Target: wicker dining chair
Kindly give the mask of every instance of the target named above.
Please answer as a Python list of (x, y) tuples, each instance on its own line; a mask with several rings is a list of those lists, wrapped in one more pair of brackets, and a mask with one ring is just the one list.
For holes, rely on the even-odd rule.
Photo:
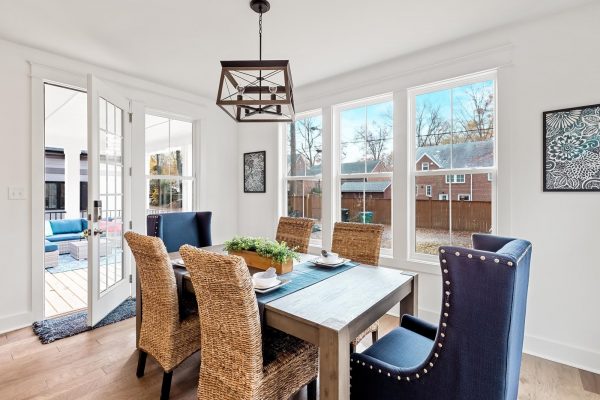
[(293, 248), (300, 253), (308, 253), (308, 248), (311, 234), (314, 223), (314, 219), (304, 218), (282, 217), (279, 220), (276, 236), (276, 241), (281, 242), (285, 242), (289, 247)]
[[(335, 222), (332, 243), (332, 252), (338, 253), (340, 257), (347, 258), (360, 263), (371, 265), (378, 265), (379, 261), (380, 249), (384, 226), (380, 224), (371, 224), (355, 223)], [(350, 343), (350, 351), (355, 353), (357, 344), (366, 336), (371, 333), (373, 343), (377, 341), (380, 323), (376, 322), (364, 331), (354, 340)]]
[(309, 399), (316, 399), (316, 380), (318, 369), (318, 348), (311, 344), (271, 328), (262, 329), (257, 302), (250, 274), (244, 260), (236, 256), (228, 256), (205, 251), (185, 244), (180, 248), (180, 253), (189, 272), (199, 302), (202, 350), (198, 391), (198, 400), (281, 400), (289, 398), (307, 384)]
[(139, 352), (138, 365), (136, 374), (138, 378), (144, 375), (147, 353), (155, 358), (164, 371), (161, 393), (161, 400), (168, 399), (170, 391), (173, 370), (187, 358), (200, 349), (200, 330), (198, 314), (193, 314), (180, 321), (176, 282), (172, 266), (164, 244), (160, 238), (147, 236), (127, 231), (124, 236), (134, 256), (141, 285), (143, 318), (141, 324), (139, 340)]

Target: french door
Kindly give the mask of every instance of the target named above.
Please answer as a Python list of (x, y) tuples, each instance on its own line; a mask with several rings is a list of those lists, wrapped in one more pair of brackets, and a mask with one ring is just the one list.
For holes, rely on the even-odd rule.
[(130, 144), (131, 138), (130, 101), (92, 75), (87, 76), (88, 135), (88, 288), (88, 326), (94, 326), (131, 295), (131, 262), (124, 249), (123, 233), (130, 218)]

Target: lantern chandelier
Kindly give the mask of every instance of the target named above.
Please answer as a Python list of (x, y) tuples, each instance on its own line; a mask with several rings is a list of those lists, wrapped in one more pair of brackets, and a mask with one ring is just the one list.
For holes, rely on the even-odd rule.
[(250, 0), (250, 8), (259, 14), (259, 60), (221, 61), (222, 68), (216, 104), (238, 122), (290, 122), (294, 120), (293, 86), (289, 60), (262, 60), (262, 15), (270, 10), (270, 3), (266, 0)]

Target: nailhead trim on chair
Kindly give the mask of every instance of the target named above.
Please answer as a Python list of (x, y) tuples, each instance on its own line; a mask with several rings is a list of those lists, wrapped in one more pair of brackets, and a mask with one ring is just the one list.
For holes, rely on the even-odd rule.
[[(447, 335), (446, 331), (447, 327), (447, 323), (449, 316), (449, 310), (450, 306), (449, 299), (451, 292), (448, 290), (444, 291), (445, 296), (444, 303), (445, 311), (442, 316), (441, 328), (437, 339), (437, 347), (441, 350), (443, 347), (443, 342)], [(407, 382), (411, 382), (411, 377), (418, 379), (421, 377), (419, 373), (414, 373), (416, 374), (403, 377), (402, 375), (396, 375), (396, 379), (399, 381), (406, 380)], [(434, 364), (439, 357), (439, 353), (435, 352), (432, 357), (428, 360), (428, 365), (430, 369), (433, 368)], [(511, 261), (495, 258), (494, 261), (497, 265), (502, 262), (508, 266), (511, 267), (515, 264)], [(441, 259), (442, 264), (447, 265), (446, 257)], [(469, 253), (465, 256), (471, 260), (474, 256)], [(445, 280), (445, 284), (448, 288), (451, 283), (449, 280)], [(423, 367), (422, 373), (426, 374), (430, 371)], [(440, 249), (440, 253), (444, 256), (446, 252), (445, 249)], [(478, 257), (481, 261), (485, 261), (487, 257), (483, 256)], [(457, 251), (453, 254), (458, 257), (462, 254)], [(448, 274), (448, 269), (444, 268), (442, 273)], [(369, 369), (373, 369), (373, 365), (369, 365)], [(387, 373), (388, 377), (392, 377), (390, 373)], [(381, 373), (381, 369), (378, 369), (378, 373)], [(361, 363), (358, 359), (356, 363)], [(361, 365), (365, 366), (364, 361)], [(351, 363), (355, 360), (351, 359)]]

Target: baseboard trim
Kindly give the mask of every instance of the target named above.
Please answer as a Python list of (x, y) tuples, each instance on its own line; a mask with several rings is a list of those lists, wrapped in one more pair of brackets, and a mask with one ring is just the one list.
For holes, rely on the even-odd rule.
[(525, 335), (524, 346), (524, 353), (580, 369), (588, 371), (593, 373), (600, 374), (600, 352), (578, 347), (544, 338), (532, 335)]
[(9, 332), (26, 327), (31, 325), (33, 320), (32, 312), (25, 312), (27, 313), (15, 314), (1, 318), (0, 319), (0, 334), (3, 334)]

